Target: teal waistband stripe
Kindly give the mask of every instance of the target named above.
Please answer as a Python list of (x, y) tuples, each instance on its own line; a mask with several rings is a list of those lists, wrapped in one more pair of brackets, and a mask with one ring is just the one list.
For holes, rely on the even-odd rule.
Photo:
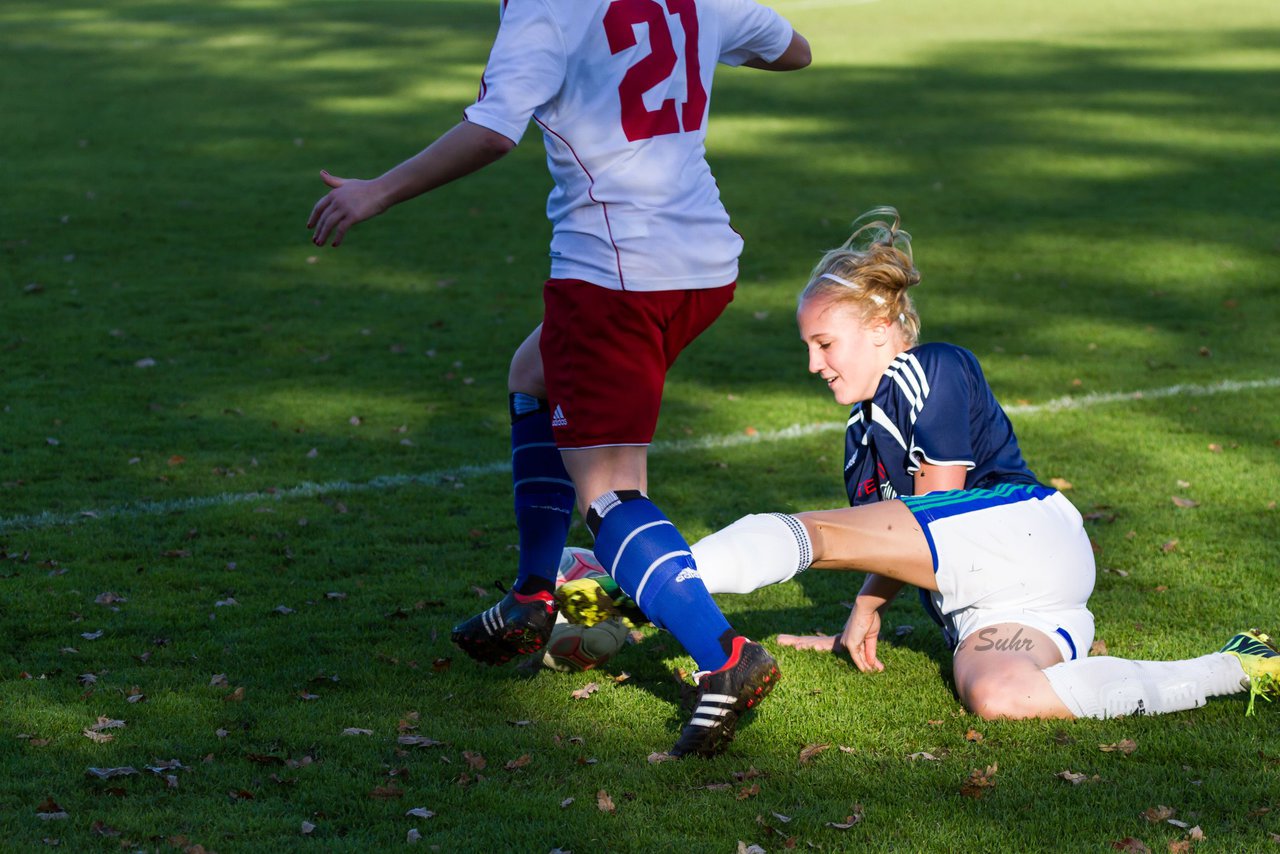
[(1018, 503), (1030, 500), (1042, 500), (1056, 493), (1054, 489), (1038, 485), (1015, 483), (1005, 483), (989, 489), (957, 490), (901, 498), (907, 506), (923, 523), (988, 508)]

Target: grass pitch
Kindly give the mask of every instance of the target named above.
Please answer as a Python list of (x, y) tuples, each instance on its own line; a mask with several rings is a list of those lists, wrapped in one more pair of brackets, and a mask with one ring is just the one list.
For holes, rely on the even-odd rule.
[[(311, 247), (302, 223), (322, 189), (317, 170), (366, 177), (419, 150), (471, 101), (498, 17), (490, 2), (17, 2), (0, 8), (0, 182), (0, 849), (378, 851), (412, 842), (442, 851), (657, 850), (1109, 850), (1113, 845), (1265, 852), (1279, 837), (1277, 708), (1244, 719), (1242, 697), (1162, 718), (1068, 723), (981, 723), (955, 702), (942, 642), (909, 596), (893, 606), (886, 673), (864, 677), (840, 660), (780, 649), (784, 681), (721, 759), (651, 765), (647, 755), (670, 747), (682, 719), (672, 670), (692, 665), (668, 637), (651, 633), (599, 674), (480, 669), (449, 648), (448, 628), (492, 600), (515, 566), (506, 474), (505, 360), (537, 320), (546, 265), (545, 172), (536, 134), (494, 168), (357, 228), (340, 251)], [(915, 235), (925, 340), (951, 340), (978, 353), (1038, 475), (1067, 480), (1099, 550), (1098, 635), (1111, 654), (1162, 659), (1203, 654), (1249, 624), (1276, 631), (1280, 392), (1275, 330), (1279, 203), (1270, 182), (1280, 128), (1280, 9), (1257, 0), (1202, 3), (846, 3), (797, 0), (778, 6), (813, 41), (815, 66), (792, 76), (724, 69), (715, 92), (709, 156), (736, 226), (748, 241), (736, 303), (676, 366), (653, 459), (654, 496), (692, 539), (750, 512), (840, 505), (841, 412), (807, 376), (792, 319), (795, 293), (812, 263), (864, 208), (891, 202)], [(778, 632), (839, 628), (860, 579), (812, 573), (793, 584), (721, 601), (734, 624), (767, 644)]]

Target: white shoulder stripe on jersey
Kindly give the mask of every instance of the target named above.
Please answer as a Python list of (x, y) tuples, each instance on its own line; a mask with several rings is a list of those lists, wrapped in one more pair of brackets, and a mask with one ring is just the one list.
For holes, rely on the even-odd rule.
[(909, 353), (905, 353), (901, 357), (912, 367), (912, 374), (916, 379), (920, 387), (922, 397), (927, 398), (930, 393), (930, 387), (925, 373), (922, 366), (914, 354)]
[(891, 364), (887, 372), (900, 388), (911, 405), (911, 420), (913, 424), (921, 411), (929, 392), (929, 385), (922, 368), (917, 359), (911, 353), (901, 353)]

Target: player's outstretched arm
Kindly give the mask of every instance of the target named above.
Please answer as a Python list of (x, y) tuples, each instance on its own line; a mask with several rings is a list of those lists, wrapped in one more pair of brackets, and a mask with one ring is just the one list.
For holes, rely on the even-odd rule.
[(498, 160), (514, 148), (515, 143), (507, 137), (479, 125), (463, 121), (444, 134), (424, 150), (375, 179), (367, 180), (340, 178), (322, 170), (321, 178), (332, 189), (314, 205), (306, 226), (314, 231), (312, 242), (323, 247), (332, 237), (332, 246), (339, 246), (350, 228), (358, 223), (378, 215), (394, 205), (415, 197), (473, 172)]
[(807, 67), (812, 61), (810, 46), (805, 38), (793, 30), (791, 42), (780, 56), (771, 62), (759, 58), (749, 60), (743, 64), (749, 67), (761, 70), (776, 71), (789, 71), (801, 69)]
[(798, 649), (848, 654), (855, 665), (862, 672), (882, 671), (884, 667), (877, 654), (882, 612), (903, 587), (904, 582), (869, 573), (842, 631), (839, 636), (817, 635), (797, 635), (779, 634), (777, 644)]

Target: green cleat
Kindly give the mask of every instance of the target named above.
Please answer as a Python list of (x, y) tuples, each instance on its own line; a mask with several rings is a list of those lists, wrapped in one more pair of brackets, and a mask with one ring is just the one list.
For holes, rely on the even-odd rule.
[(1220, 651), (1233, 655), (1239, 660), (1246, 675), (1251, 693), (1246, 715), (1253, 715), (1256, 698), (1261, 697), (1269, 702), (1275, 696), (1280, 696), (1280, 655), (1269, 636), (1256, 629), (1234, 635)]
[(571, 622), (591, 627), (609, 619), (617, 618), (633, 629), (650, 622), (634, 601), (606, 573), (566, 581), (556, 589), (555, 595), (562, 614)]

